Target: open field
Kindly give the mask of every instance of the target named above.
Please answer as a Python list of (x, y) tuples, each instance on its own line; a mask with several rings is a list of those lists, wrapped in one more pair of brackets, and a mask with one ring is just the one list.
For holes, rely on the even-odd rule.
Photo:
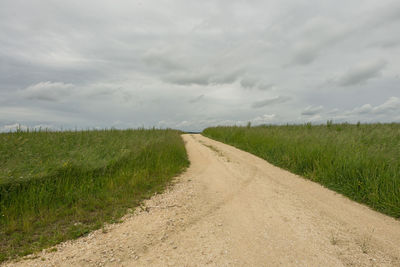
[(171, 178), (184, 170), (188, 166), (188, 162), (183, 142), (178, 131), (170, 130), (103, 130), (99, 131), (55, 132), (20, 132), (0, 134), (0, 261), (18, 255), (24, 255), (59, 242), (84, 235), (91, 230), (100, 228), (105, 222), (117, 221), (127, 210), (139, 204), (142, 199), (147, 198), (156, 192), (161, 192)]
[(105, 229), (94, 231), (87, 236), (60, 244), (53, 248), (17, 262), (6, 262), (5, 266), (146, 266), (329, 266), (400, 266), (400, 221), (355, 202), (315, 183), (272, 165), (264, 160), (249, 153), (203, 136), (194, 135), (183, 135), (191, 165), (165, 192), (144, 201), (142, 206), (122, 218), (122, 223), (107, 225)]
[(278, 166), (317, 182), (354, 200), (368, 205), (372, 208), (396, 218), (400, 218), (400, 124), (372, 124), (368, 125), (362, 124), (353, 125), (345, 124), (333, 124), (328, 121), (327, 125), (315, 126), (310, 125), (242, 127), (217, 127), (204, 130), (203, 135), (234, 146), (254, 154)]

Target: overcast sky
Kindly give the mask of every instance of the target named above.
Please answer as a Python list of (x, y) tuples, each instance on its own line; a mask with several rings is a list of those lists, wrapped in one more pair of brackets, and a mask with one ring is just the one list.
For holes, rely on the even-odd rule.
[(275, 1), (203, 0), (144, 1), (124, 0), (112, 1), (0, 0), (0, 131), (7, 131), (19, 124), (31, 127), (72, 128), (101, 128), (169, 127), (187, 130), (201, 130), (205, 127), (222, 124), (271, 124), (312, 122), (319, 123), (331, 119), (335, 122), (400, 122), (400, 1), (376, 0), (325, 1), (317, 0), (279, 0)]

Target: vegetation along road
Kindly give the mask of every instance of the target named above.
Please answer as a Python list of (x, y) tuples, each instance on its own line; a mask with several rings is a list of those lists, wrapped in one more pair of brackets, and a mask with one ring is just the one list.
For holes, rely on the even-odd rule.
[(86, 237), (60, 244), (50, 251), (40, 253), (36, 258), (6, 264), (6, 265), (71, 266), (202, 266), (206, 265), (215, 266), (344, 266), (348, 265), (365, 266), (400, 266), (400, 222), (396, 219), (377, 212), (317, 184), (274, 166), (262, 159), (228, 145), (212, 140), (200, 135), (183, 135), (191, 164), (187, 171), (176, 179), (176, 183), (162, 194), (155, 195), (132, 213), (124, 217), (122, 223), (110, 225), (103, 229), (91, 233)]

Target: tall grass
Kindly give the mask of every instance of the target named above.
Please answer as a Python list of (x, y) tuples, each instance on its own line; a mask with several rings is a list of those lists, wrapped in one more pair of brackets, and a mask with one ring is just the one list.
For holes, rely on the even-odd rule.
[(18, 255), (24, 255), (68, 239), (78, 237), (102, 226), (102, 223), (115, 221), (125, 213), (127, 209), (135, 206), (144, 198), (162, 190), (172, 177), (183, 171), (189, 164), (183, 142), (178, 131), (170, 130), (103, 130), (97, 131), (63, 132), (21, 132), (0, 134), (0, 261)]
[(374, 209), (400, 219), (400, 124), (333, 124), (329, 121), (327, 125), (311, 126), (311, 124), (301, 125), (248, 127), (218, 127), (205, 129), (203, 134), (216, 140), (229, 144), (265, 159), (271, 163), (317, 182), (354, 200), (368, 205)]

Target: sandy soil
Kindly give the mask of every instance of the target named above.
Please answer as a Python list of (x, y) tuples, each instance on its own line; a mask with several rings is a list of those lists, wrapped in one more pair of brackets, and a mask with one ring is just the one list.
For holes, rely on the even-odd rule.
[(144, 206), (125, 216), (122, 223), (110, 225), (83, 238), (58, 245), (56, 253), (47, 251), (37, 254), (35, 259), (24, 259), (18, 262), (8, 262), (6, 266), (202, 266), (345, 266), (349, 265), (362, 266), (400, 266), (400, 222), (354, 202), (319, 185), (271, 165), (263, 160), (227, 145), (208, 139), (200, 135), (183, 135), (191, 162), (189, 170), (176, 179), (176, 183), (163, 194), (157, 195), (145, 202)]

